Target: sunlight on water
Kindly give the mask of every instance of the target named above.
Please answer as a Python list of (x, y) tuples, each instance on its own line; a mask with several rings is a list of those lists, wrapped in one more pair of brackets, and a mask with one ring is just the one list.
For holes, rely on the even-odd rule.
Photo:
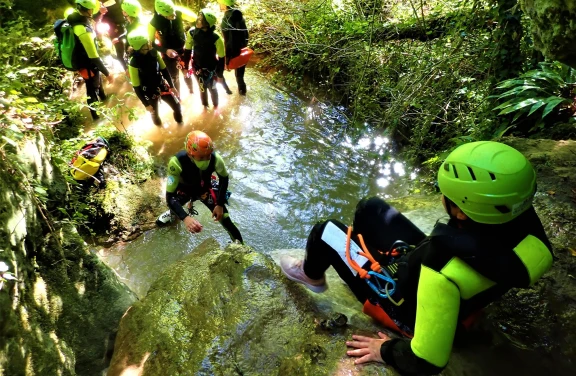
[[(137, 119), (131, 123), (126, 117), (122, 124), (130, 134), (150, 140), (153, 144), (150, 151), (164, 163), (183, 147), (184, 136), (193, 129), (203, 130), (212, 137), (218, 151), (223, 157), (231, 174), (230, 189), (232, 195), (228, 206), (232, 220), (237, 224), (246, 243), (259, 251), (267, 253), (275, 249), (304, 248), (309, 229), (318, 221), (333, 217), (349, 224), (356, 204), (365, 195), (378, 195), (384, 198), (402, 197), (410, 193), (411, 181), (417, 177), (417, 171), (403, 163), (393, 142), (380, 131), (367, 128), (357, 135), (349, 129), (347, 119), (339, 110), (317, 101), (307, 103), (270, 85), (265, 78), (247, 69), (248, 96), (238, 96), (233, 72), (224, 73), (234, 95), (228, 95), (219, 87), (220, 106), (206, 111), (201, 105), (196, 82), (193, 95), (187, 92), (185, 82), (181, 82), (185, 124), (180, 127), (174, 122), (170, 108), (164, 104), (159, 107), (164, 124), (161, 128), (153, 125), (149, 115), (135, 96), (125, 99), (124, 105), (135, 108)], [(202, 233), (194, 235), (187, 232), (182, 223), (150, 231), (131, 243), (118, 245), (109, 250), (101, 250), (103, 257), (138, 294), (143, 294), (162, 270), (192, 251), (196, 246), (209, 237), (215, 237), (223, 246), (231, 240), (219, 224), (213, 222), (207, 209), (197, 203), (200, 222), (205, 226)], [(130, 83), (119, 79), (109, 91), (130, 92)]]

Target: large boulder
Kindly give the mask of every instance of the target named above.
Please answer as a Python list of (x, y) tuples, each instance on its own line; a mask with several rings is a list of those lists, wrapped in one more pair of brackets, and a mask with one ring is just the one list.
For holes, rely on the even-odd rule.
[(529, 16), (530, 20), (533, 40), (535, 48), (543, 53), (546, 59), (557, 60), (576, 69), (576, 49), (573, 47), (576, 43), (576, 2), (572, 0), (520, 0), (523, 11)]
[[(341, 329), (325, 330), (318, 324), (328, 318), (333, 306), (316, 305), (305, 289), (284, 279), (271, 257), (255, 252), (249, 247), (231, 244), (223, 251), (215, 240), (208, 239), (189, 255), (169, 268), (152, 286), (145, 299), (133, 305), (122, 320), (108, 376), (122, 375), (130, 369), (132, 375), (191, 375), (196, 374), (215, 375), (328, 374), (337, 369), (354, 369), (352, 361), (345, 356), (345, 340), (350, 334), (350, 326)], [(333, 293), (342, 296), (335, 304), (346, 312), (356, 329), (368, 332), (375, 330), (370, 321), (360, 313), (361, 306), (348, 295), (342, 294), (343, 286), (335, 284)]]

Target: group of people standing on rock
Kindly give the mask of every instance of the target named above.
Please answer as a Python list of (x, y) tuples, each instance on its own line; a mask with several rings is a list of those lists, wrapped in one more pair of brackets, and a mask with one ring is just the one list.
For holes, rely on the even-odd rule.
[[(153, 17), (147, 25), (142, 18), (142, 7), (137, 0), (113, 0), (102, 3), (97, 0), (75, 0), (76, 8), (66, 12), (66, 19), (73, 26), (78, 42), (74, 54), (80, 67), (79, 71), (85, 82), (89, 105), (107, 99), (101, 84), (100, 73), (107, 77), (108, 83), (113, 83), (114, 77), (105, 66), (98, 52), (94, 20), (109, 24), (108, 32), (116, 51), (116, 57), (128, 75), (135, 92), (147, 111), (151, 113), (154, 124), (162, 125), (158, 110), (160, 98), (173, 109), (174, 120), (181, 126), (183, 119), (180, 97), (180, 72), (182, 74), (188, 90), (193, 93), (192, 76), (196, 77), (202, 105), (207, 109), (209, 105), (208, 96), (209, 92), (214, 109), (218, 107), (219, 101), (216, 83), (221, 83), (227, 94), (232, 94), (223, 74), (230, 60), (240, 55), (242, 49), (247, 47), (249, 35), (242, 12), (235, 7), (237, 0), (217, 0), (224, 15), (220, 25), (221, 34), (216, 30), (217, 17), (209, 8), (202, 9), (197, 16), (187, 8), (176, 6), (172, 0), (156, 0)], [(247, 87), (244, 78), (245, 66), (234, 69), (239, 95), (246, 95)], [(97, 110), (91, 107), (91, 115), (94, 120), (99, 118)], [(185, 21), (194, 22), (194, 26), (186, 30)]]

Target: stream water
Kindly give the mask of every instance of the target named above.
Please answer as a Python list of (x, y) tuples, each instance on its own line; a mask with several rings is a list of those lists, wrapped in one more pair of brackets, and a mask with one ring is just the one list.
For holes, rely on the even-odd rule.
[[(220, 107), (205, 111), (200, 103), (197, 85), (194, 94), (182, 92), (182, 103), (185, 110), (185, 124), (180, 127), (174, 122), (168, 106), (161, 105), (162, 127), (155, 126), (135, 95), (125, 99), (124, 106), (136, 108), (137, 120), (122, 122), (127, 131), (151, 142), (150, 152), (164, 163), (182, 148), (185, 135), (193, 129), (203, 130), (211, 136), (231, 175), (229, 209), (231, 217), (240, 229), (246, 244), (277, 259), (279, 249), (304, 248), (309, 230), (319, 220), (334, 218), (350, 224), (357, 201), (365, 196), (376, 195), (386, 199), (414, 200), (425, 203), (427, 208), (404, 213), (426, 232), (430, 231), (436, 220), (445, 215), (437, 196), (413, 198), (419, 171), (405, 164), (401, 154), (387, 136), (367, 125), (362, 129), (352, 128), (339, 109), (316, 101), (309, 102), (271, 85), (266, 78), (249, 68), (247, 72), (248, 96), (238, 96), (233, 73), (227, 72), (226, 77), (234, 95), (228, 95), (219, 87)], [(215, 237), (224, 247), (230, 240), (225, 230), (211, 219), (209, 211), (197, 202), (198, 219), (205, 227), (200, 234), (190, 234), (179, 221), (169, 227), (152, 229), (132, 242), (119, 244), (98, 254), (140, 298), (144, 297), (150, 286), (164, 269), (194, 250), (196, 246), (209, 237)], [(564, 360), (542, 353), (516, 347), (506, 340), (494, 340), (455, 351), (450, 368), (445, 371), (446, 375), (502, 375), (513, 374), (540, 375), (549, 372), (560, 375), (570, 374)], [(109, 91), (120, 95), (132, 88), (121, 77)], [(399, 208), (404, 211), (411, 206), (400, 204)]]
[[(346, 117), (336, 108), (317, 102), (310, 103), (273, 86), (263, 77), (249, 68), (247, 73), (248, 95), (244, 97), (237, 94), (235, 80), (232, 72), (225, 73), (234, 95), (228, 95), (219, 87), (220, 104), (217, 110), (204, 110), (200, 102), (197, 85), (194, 94), (182, 93), (182, 104), (185, 110), (185, 125), (179, 127), (172, 118), (171, 109), (165, 105), (161, 106), (162, 127), (155, 126), (135, 96), (126, 98), (124, 105), (136, 108), (137, 120), (130, 122), (126, 118), (122, 125), (129, 132), (151, 141), (151, 152), (165, 162), (182, 148), (185, 135), (193, 129), (203, 130), (212, 137), (217, 150), (223, 157), (231, 174), (229, 189), (232, 193), (228, 206), (231, 217), (239, 228), (246, 244), (259, 251), (267, 253), (275, 249), (304, 248), (308, 232), (317, 221), (328, 218), (335, 218), (350, 223), (357, 201), (366, 195), (377, 195), (385, 198), (400, 197), (410, 193), (418, 171), (407, 166), (393, 144), (385, 135), (366, 126), (361, 132), (350, 127)], [(207, 237), (215, 237), (224, 247), (230, 240), (224, 229), (210, 219), (210, 213), (201, 203), (197, 203), (198, 218), (204, 226), (202, 233), (193, 235), (187, 232), (181, 222), (167, 228), (153, 229), (131, 243), (117, 245), (103, 253), (103, 258), (139, 296), (143, 296), (160, 271), (192, 250)], [(121, 76), (109, 91), (116, 91), (120, 96), (131, 87)], [(441, 212), (422, 222), (423, 226), (432, 225)]]

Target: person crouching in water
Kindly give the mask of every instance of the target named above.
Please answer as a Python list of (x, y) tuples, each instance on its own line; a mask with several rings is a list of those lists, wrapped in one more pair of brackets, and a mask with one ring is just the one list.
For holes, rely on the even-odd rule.
[[(184, 222), (188, 231), (195, 233), (202, 231), (203, 225), (190, 215), (197, 214), (192, 205), (193, 201), (200, 200), (212, 213), (212, 217), (224, 227), (233, 241), (243, 242), (240, 232), (230, 218), (225, 204), (227, 199), (227, 191), (229, 180), (229, 175), (222, 157), (214, 151), (214, 145), (210, 137), (202, 131), (192, 131), (187, 135), (184, 149), (171, 158), (168, 164), (168, 176), (166, 188), (166, 201), (170, 209), (158, 217), (156, 224), (161, 227), (169, 224), (177, 217)], [(218, 176), (218, 189), (212, 187), (213, 172)], [(190, 200), (190, 205), (187, 210), (182, 206)]]
[(225, 49), (224, 42), (221, 36), (215, 32), (216, 17), (209, 9), (203, 9), (200, 13), (196, 22), (196, 27), (189, 30), (189, 36), (186, 40), (184, 59), (185, 66), (188, 66), (193, 51), (193, 66), (200, 90), (200, 95), (202, 104), (206, 109), (208, 106), (208, 96), (207, 92), (209, 90), (214, 108), (218, 107), (218, 93), (216, 87), (216, 79), (223, 74), (225, 59)]
[(148, 31), (144, 28), (139, 28), (128, 34), (128, 42), (134, 50), (129, 62), (129, 72), (132, 84), (137, 95), (147, 110), (151, 113), (154, 124), (158, 126), (162, 125), (158, 110), (159, 99), (161, 99), (169, 105), (173, 111), (174, 120), (180, 125), (182, 125), (183, 117), (180, 103), (178, 97), (178, 93), (175, 88), (171, 77), (162, 58), (158, 52), (152, 49), (148, 37)]

